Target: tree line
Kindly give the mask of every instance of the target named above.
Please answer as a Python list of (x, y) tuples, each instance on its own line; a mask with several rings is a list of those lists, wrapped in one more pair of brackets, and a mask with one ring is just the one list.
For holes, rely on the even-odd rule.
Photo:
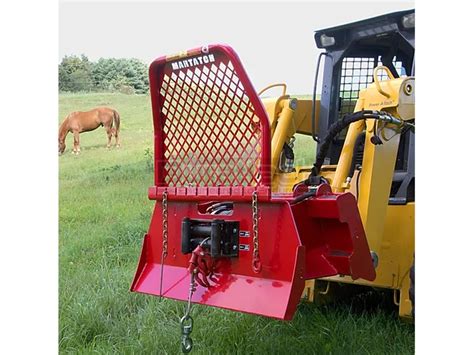
[(149, 89), (148, 73), (148, 69), (147, 65), (137, 59), (129, 59), (101, 58), (95, 62), (91, 61), (84, 55), (78, 56), (72, 55), (64, 57), (59, 65), (58, 71), (59, 77), (59, 91), (64, 92), (93, 91), (105, 91), (120, 92), (130, 94), (140, 94), (147, 93)]

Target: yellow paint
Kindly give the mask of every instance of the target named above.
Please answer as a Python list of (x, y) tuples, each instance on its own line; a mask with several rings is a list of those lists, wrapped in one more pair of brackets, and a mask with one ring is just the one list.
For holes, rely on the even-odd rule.
[[(349, 128), (337, 166), (323, 166), (320, 173), (329, 180), (334, 191), (342, 192), (346, 191), (354, 193), (354, 184), (345, 182), (350, 169), (355, 141), (358, 134), (365, 129), (367, 133), (361, 174), (358, 200), (359, 210), (370, 248), (377, 253), (379, 261), (376, 271), (378, 277), (372, 282), (361, 280), (354, 281), (349, 277), (331, 277), (324, 280), (345, 283), (349, 283), (398, 290), (400, 294), (399, 314), (402, 318), (411, 319), (411, 303), (408, 296), (409, 281), (409, 270), (413, 263), (414, 247), (414, 202), (403, 205), (388, 205), (388, 201), (399, 143), (399, 128), (378, 122), (376, 127), (374, 120), (354, 122)], [(283, 143), (288, 142), (295, 133), (311, 134), (311, 100), (297, 100), (295, 109), (290, 107), (291, 96), (285, 95), (275, 98), (262, 100), (269, 116), (272, 135), (272, 192), (291, 192), (294, 185), (308, 177), (311, 166), (296, 166), (293, 172), (286, 173), (279, 171), (278, 166)], [(385, 111), (402, 120), (415, 119), (415, 87), (414, 78), (392, 78), (388, 80), (380, 81), (376, 77), (373, 84), (360, 91), (355, 111), (366, 109), (371, 110)], [(315, 280), (307, 280), (304, 296), (310, 301), (321, 296), (319, 292), (315, 292)], [(369, 141), (376, 129), (384, 144), (375, 146)], [(320, 101), (316, 101), (316, 120), (319, 114)], [(389, 69), (383, 68), (376, 68), (375, 73)]]

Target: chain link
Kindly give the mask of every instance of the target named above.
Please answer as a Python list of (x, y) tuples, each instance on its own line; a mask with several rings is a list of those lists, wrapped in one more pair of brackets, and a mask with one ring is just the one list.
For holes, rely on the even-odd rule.
[(259, 273), (261, 270), (261, 264), (259, 252), (259, 248), (258, 227), (258, 204), (257, 191), (254, 191), (252, 195), (252, 213), (253, 235), (253, 254), (252, 267), (255, 273)]
[(168, 192), (164, 190), (162, 200), (162, 221), (163, 231), (162, 235), (163, 239), (162, 246), (161, 265), (160, 272), (160, 297), (162, 296), (163, 274), (163, 266), (164, 260), (168, 254), (168, 202), (167, 200)]

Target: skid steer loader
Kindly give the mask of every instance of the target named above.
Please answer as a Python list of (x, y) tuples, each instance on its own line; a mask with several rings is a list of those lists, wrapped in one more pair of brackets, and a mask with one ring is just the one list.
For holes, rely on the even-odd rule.
[[(155, 154), (154, 186), (150, 187), (148, 194), (156, 203), (131, 290), (188, 302), (181, 322), (182, 350), (186, 352), (192, 349), (191, 333), (193, 325), (190, 305), (197, 303), (286, 320), (291, 319), (302, 296), (312, 301), (326, 293), (336, 284), (356, 284), (395, 290), (401, 317), (411, 317), (412, 305), (408, 295), (414, 252), (414, 34), (414, 10), (390, 14), (342, 26), (316, 31), (315, 38), (317, 46), (326, 50), (318, 57), (313, 99), (296, 98), (286, 94), (286, 84), (272, 84), (257, 94), (234, 50), (226, 45), (210, 45), (159, 58), (150, 65), (150, 89), (153, 113)], [(317, 142), (314, 164), (309, 166), (295, 166), (294, 139), (299, 134), (310, 136)], [(264, 99), (259, 98), (269, 87), (283, 87), (282, 96)], [(319, 72), (323, 74), (320, 99), (316, 98)]]
[(410, 129), (402, 129), (396, 134), (387, 136), (378, 121), (359, 122), (351, 125), (346, 134), (339, 134), (332, 141), (320, 173), (329, 179), (335, 192), (351, 191), (355, 194), (376, 269), (377, 276), (374, 281), (351, 280), (346, 277), (331, 277), (307, 282), (307, 298), (313, 300), (337, 293), (339, 284), (356, 284), (393, 290), (394, 302), (398, 305), (400, 318), (411, 320), (414, 314), (414, 237), (415, 183), (414, 87), (415, 15), (414, 9), (389, 14), (350, 24), (316, 31), (315, 38), (317, 46), (324, 49), (323, 85), (319, 107), (319, 131), (311, 133), (324, 137), (330, 126), (348, 114), (366, 109), (390, 112), (411, 125)]

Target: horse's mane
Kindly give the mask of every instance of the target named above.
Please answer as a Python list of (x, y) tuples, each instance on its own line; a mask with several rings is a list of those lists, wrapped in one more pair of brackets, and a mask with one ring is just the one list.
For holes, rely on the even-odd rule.
[(63, 120), (59, 128), (59, 140), (64, 139), (66, 136), (68, 132), (69, 126), (68, 126), (70, 114)]

